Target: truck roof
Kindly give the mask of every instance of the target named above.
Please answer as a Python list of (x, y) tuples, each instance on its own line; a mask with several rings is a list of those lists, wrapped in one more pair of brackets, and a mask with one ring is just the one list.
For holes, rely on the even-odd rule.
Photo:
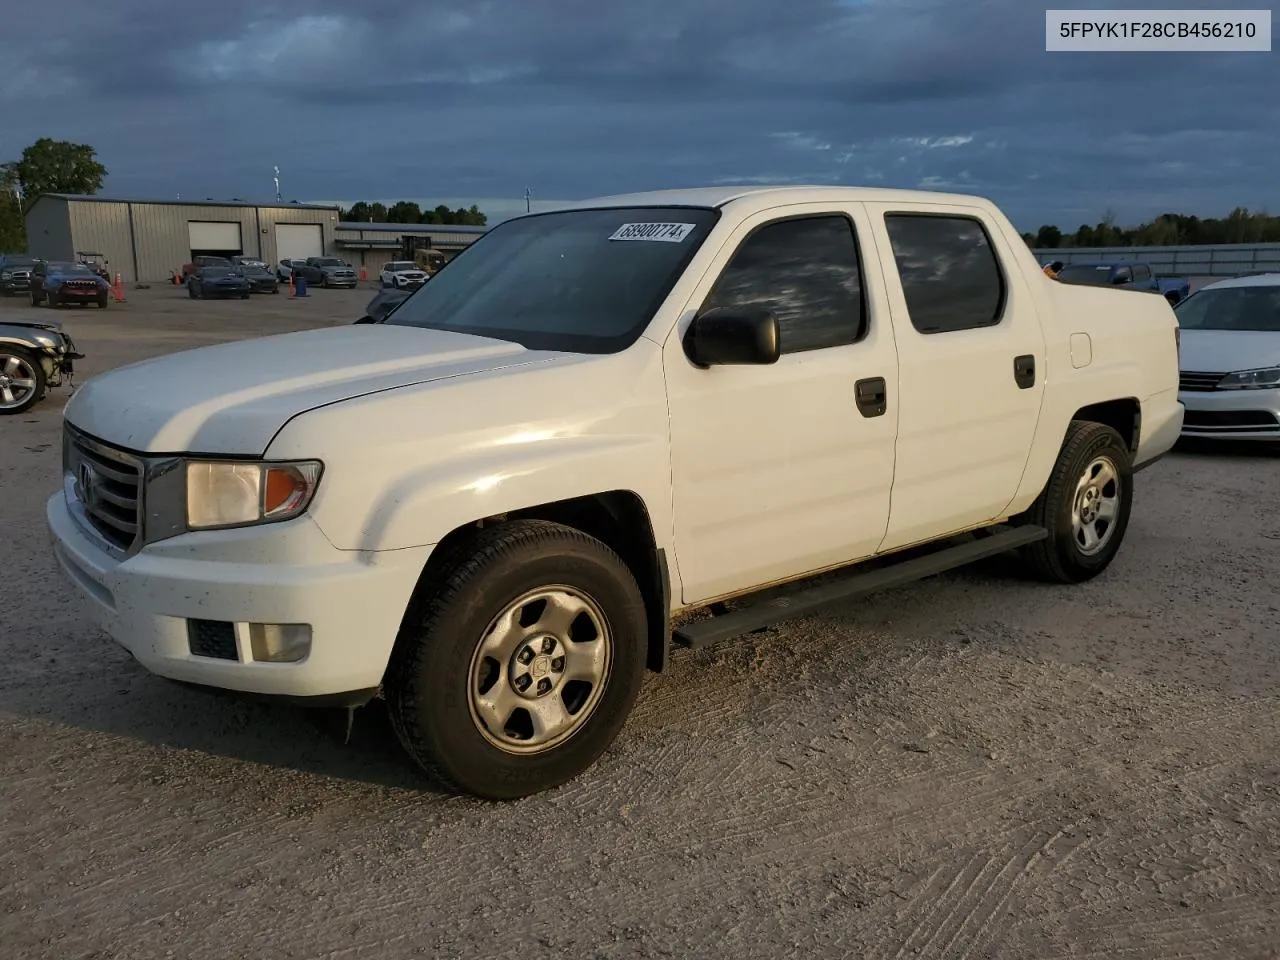
[(571, 203), (567, 207), (620, 206), (679, 206), (720, 207), (737, 200), (749, 198), (760, 201), (811, 202), (851, 201), (864, 202), (909, 202), (915, 204), (942, 203), (961, 203), (987, 206), (991, 203), (985, 198), (972, 195), (942, 193), (935, 191), (824, 185), (763, 185), (759, 186), (723, 185), (603, 196)]

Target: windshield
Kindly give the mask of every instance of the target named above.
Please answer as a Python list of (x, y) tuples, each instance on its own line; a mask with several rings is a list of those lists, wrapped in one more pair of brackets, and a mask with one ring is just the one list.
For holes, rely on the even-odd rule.
[(411, 271), (417, 269), (416, 263), (408, 262), (393, 262), (388, 264), (388, 272), (394, 272)]
[(1204, 289), (1185, 299), (1174, 308), (1181, 328), (1189, 330), (1248, 331), (1280, 332), (1280, 285)]
[(344, 262), (335, 258), (320, 258), (315, 262), (320, 266), (345, 266)]
[(52, 273), (70, 275), (83, 275), (94, 276), (93, 272), (85, 265), (78, 263), (51, 263), (47, 272)]
[(720, 215), (714, 209), (642, 207), (564, 211), (523, 217), (501, 223), (472, 244), (397, 308), (385, 323), (454, 331), (517, 342), (528, 348), (611, 354), (630, 345), (640, 334)]
[(256, 276), (260, 276), (269, 275), (268, 271), (262, 266), (257, 264), (247, 264), (242, 266), (242, 272), (247, 275)]
[(31, 258), (21, 257), (4, 257), (0, 259), (0, 266), (7, 268), (19, 267), (24, 268), (28, 268), (34, 265), (35, 261)]
[(1062, 282), (1089, 285), (1109, 285), (1112, 267), (1108, 264), (1102, 265), (1077, 265), (1064, 267), (1057, 275), (1057, 279)]
[(207, 266), (203, 268), (203, 275), (208, 278), (217, 278), (242, 275), (240, 270), (225, 266), (217, 265), (219, 266)]

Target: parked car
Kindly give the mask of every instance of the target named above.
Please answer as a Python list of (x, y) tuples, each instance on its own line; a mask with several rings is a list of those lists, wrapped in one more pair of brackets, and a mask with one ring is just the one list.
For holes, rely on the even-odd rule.
[(355, 287), (357, 283), (357, 274), (353, 267), (341, 259), (330, 257), (311, 257), (302, 262), (293, 261), (293, 269), (295, 276), (301, 276), (309, 284), (325, 287)]
[(380, 286), (401, 289), (415, 289), (427, 281), (427, 274), (414, 261), (394, 261), (383, 264), (380, 273)]
[(30, 280), (29, 293), (32, 306), (44, 305), (55, 307), (74, 303), (82, 305), (95, 302), (99, 308), (106, 309), (110, 302), (110, 285), (105, 279), (95, 273), (86, 265), (78, 262), (56, 261), (45, 261), (37, 259), (33, 265)]
[(62, 385), (64, 374), (69, 382), (74, 372), (74, 361), (82, 358), (70, 336), (63, 331), (60, 324), (16, 321), (0, 321), (0, 415), (19, 414), (29, 409), (46, 395), (48, 388)]
[(189, 298), (215, 298), (238, 297), (248, 300), (252, 292), (252, 285), (243, 272), (235, 268), (216, 265), (199, 267), (187, 280)]
[(1128, 289), (1161, 293), (1172, 304), (1176, 304), (1190, 294), (1190, 281), (1186, 278), (1157, 278), (1149, 264), (1129, 261), (1074, 263), (1066, 265), (1056, 272), (1056, 279), (1064, 283), (1080, 284), (1096, 286), (1122, 286)]
[(277, 294), (279, 287), (279, 282), (276, 276), (263, 265), (253, 264), (246, 264), (239, 270), (249, 282), (252, 292)]
[(1221, 280), (1202, 288), (1175, 307), (1181, 328), (1180, 400), (1186, 408), (1182, 436), (1280, 442), (1280, 273)]
[[(612, 743), (637, 699), (645, 669), (663, 670), (674, 645), (694, 648), (989, 556), (1018, 550), (1034, 575), (1054, 583), (1082, 583), (1108, 568), (1122, 544), (1136, 493), (1132, 475), (1168, 451), (1181, 431), (1175, 314), (1163, 299), (1048, 280), (1010, 221), (988, 200), (939, 193), (841, 188), (729, 187), (635, 195), (507, 220), (489, 231), (379, 323), (345, 325), (184, 351), (101, 374), (84, 384), (65, 409), (66, 477), (101, 461), (129, 479), (123, 513), (93, 514), (94, 482), (70, 484), (47, 501), (55, 553), (83, 595), (95, 620), (153, 674), (208, 687), (350, 707), (384, 695), (394, 729), (409, 756), (444, 784), (492, 800), (528, 795), (581, 775)], [(762, 602), (760, 591), (839, 567), (845, 577)]]
[(230, 268), (235, 266), (229, 258), (215, 255), (201, 255), (193, 258), (192, 262), (183, 265), (183, 275), (184, 279), (195, 273), (200, 267), (211, 266)]
[(276, 275), (282, 283), (290, 283), (295, 265), (304, 263), (306, 261), (285, 258), (279, 261), (276, 270)]
[(12, 296), (18, 293), (25, 293), (29, 291), (31, 270), (35, 262), (34, 258), (23, 254), (6, 254), (0, 256), (0, 291), (6, 296)]

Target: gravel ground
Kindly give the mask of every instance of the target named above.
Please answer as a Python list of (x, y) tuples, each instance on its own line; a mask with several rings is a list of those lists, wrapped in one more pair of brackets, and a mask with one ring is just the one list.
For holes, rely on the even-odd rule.
[[(1127, 543), (1109, 572), (1085, 587), (1053, 588), (1020, 580), (1000, 561), (944, 576), (699, 653), (677, 653), (669, 673), (649, 679), (637, 710), (610, 754), (568, 787), (505, 806), (440, 795), (407, 767), (378, 708), (363, 710), (345, 746), (324, 715), (226, 700), (153, 679), (91, 625), (49, 558), (41, 505), (57, 482), (61, 390), (28, 414), (0, 421), (0, 508), (6, 599), (0, 607), (0, 733), (0, 956), (18, 958), (664, 957), (1061, 958), (1280, 957), (1280, 592), (1280, 458), (1248, 450), (1183, 450), (1141, 475)], [(167, 287), (129, 293), (127, 305), (58, 313), (88, 356), (80, 377), (130, 361), (204, 343), (353, 320), (371, 290), (197, 304)], [(0, 299), (0, 318), (30, 312)]]

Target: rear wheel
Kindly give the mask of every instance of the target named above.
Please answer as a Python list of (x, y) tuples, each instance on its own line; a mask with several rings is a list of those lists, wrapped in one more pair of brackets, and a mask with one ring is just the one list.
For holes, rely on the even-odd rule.
[(45, 372), (38, 358), (28, 351), (16, 347), (0, 345), (0, 415), (9, 415), (21, 413), (31, 407), (44, 395), (46, 388)]
[(576, 530), (543, 521), (516, 521), (479, 531), (455, 553), (406, 614), (385, 685), (392, 722), (402, 744), (415, 761), (445, 785), (489, 800), (514, 799), (562, 784), (589, 768), (614, 740), (634, 704), (643, 679), (647, 617), (638, 584), (623, 561), (603, 543)]
[(1062, 584), (1089, 580), (1108, 567), (1118, 551), (1126, 531), (1132, 506), (1131, 454), (1117, 430), (1098, 422), (1073, 421), (1045, 489), (1020, 520), (1047, 528), (1049, 537), (1023, 549), (1023, 555), (1032, 571), (1041, 579)]

